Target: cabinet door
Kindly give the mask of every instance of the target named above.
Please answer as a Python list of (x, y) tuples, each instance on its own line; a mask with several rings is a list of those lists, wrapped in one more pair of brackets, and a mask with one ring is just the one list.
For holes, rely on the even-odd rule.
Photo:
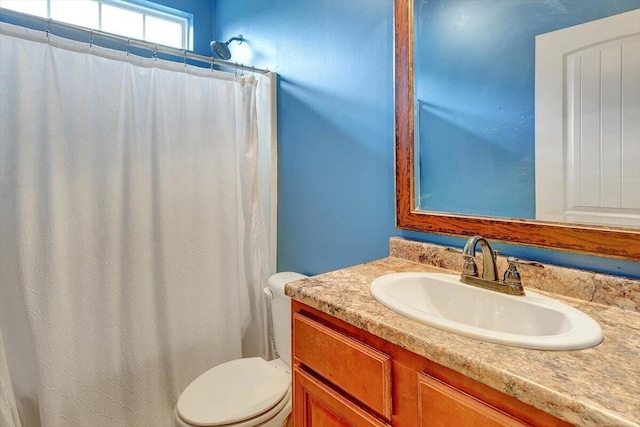
[(420, 426), (427, 427), (502, 427), (506, 426), (513, 427), (527, 426), (528, 425), (513, 417), (465, 393), (426, 374), (420, 374), (419, 379), (419, 408)]
[(389, 427), (389, 425), (370, 414), (325, 384), (308, 373), (299, 366), (294, 366), (293, 373), (294, 401), (293, 423), (295, 427)]
[(298, 313), (293, 313), (293, 355), (296, 361), (315, 373), (326, 381), (363, 404), (384, 419), (389, 421), (392, 412), (391, 395), (391, 357), (383, 352), (376, 350), (349, 336), (339, 333), (335, 330)]

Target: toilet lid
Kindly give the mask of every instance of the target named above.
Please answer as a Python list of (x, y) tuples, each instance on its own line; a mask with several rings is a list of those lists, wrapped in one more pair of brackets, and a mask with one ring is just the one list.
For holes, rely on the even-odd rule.
[(274, 367), (259, 357), (234, 360), (215, 367), (204, 373), (197, 378), (187, 387), (178, 400), (177, 409), (179, 416), (187, 423), (199, 426), (214, 426), (235, 423), (257, 416), (270, 409), (283, 399), (289, 388), (291, 379), (287, 373)]

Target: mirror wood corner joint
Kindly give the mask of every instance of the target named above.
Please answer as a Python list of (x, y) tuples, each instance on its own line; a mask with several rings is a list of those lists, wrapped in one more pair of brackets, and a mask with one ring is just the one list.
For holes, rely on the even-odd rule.
[(520, 219), (496, 218), (424, 211), (417, 209), (415, 191), (414, 162), (414, 80), (413, 75), (414, 35), (414, 19), (413, 0), (395, 0), (395, 146), (396, 190), (396, 224), (398, 228), (429, 233), (463, 236), (481, 235), (486, 238), (514, 244), (566, 251), (613, 258), (640, 261), (640, 230), (635, 230), (596, 226), (588, 226)]

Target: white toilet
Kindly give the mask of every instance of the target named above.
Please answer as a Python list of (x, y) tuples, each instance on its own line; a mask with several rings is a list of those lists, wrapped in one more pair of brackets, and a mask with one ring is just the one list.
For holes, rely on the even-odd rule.
[(272, 314), (275, 345), (281, 358), (268, 362), (259, 357), (238, 359), (216, 366), (196, 378), (183, 392), (178, 400), (174, 412), (174, 427), (210, 426), (241, 427), (282, 427), (291, 413), (291, 363), (290, 298), (284, 295), (285, 283), (308, 277), (294, 272), (283, 272), (275, 274), (269, 278), (265, 293), (272, 297)]

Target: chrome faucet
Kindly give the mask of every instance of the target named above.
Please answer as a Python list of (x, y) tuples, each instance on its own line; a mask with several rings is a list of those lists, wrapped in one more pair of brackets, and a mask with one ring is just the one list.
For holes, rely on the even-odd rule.
[(496, 255), (487, 240), (480, 236), (474, 236), (468, 240), (464, 247), (462, 254), (465, 261), (463, 267), (463, 275), (467, 275), (477, 277), (478, 275), (477, 267), (474, 260), (476, 247), (479, 244), (481, 248), (483, 257), (483, 263), (482, 280), (497, 281), (497, 276)]
[[(522, 261), (512, 257), (508, 257), (509, 266), (505, 272), (503, 281), (498, 280), (498, 272), (496, 264), (497, 252), (492, 249), (488, 241), (484, 238), (480, 236), (473, 236), (467, 241), (462, 252), (464, 259), (463, 269), (460, 281), (467, 284), (483, 288), (513, 295), (524, 295), (524, 289), (521, 282), (520, 275), (517, 269), (517, 265), (526, 265), (540, 268), (544, 268), (542, 264), (536, 262)], [(477, 245), (480, 245), (483, 256), (483, 264), (482, 277), (478, 277), (478, 269), (474, 259)]]

